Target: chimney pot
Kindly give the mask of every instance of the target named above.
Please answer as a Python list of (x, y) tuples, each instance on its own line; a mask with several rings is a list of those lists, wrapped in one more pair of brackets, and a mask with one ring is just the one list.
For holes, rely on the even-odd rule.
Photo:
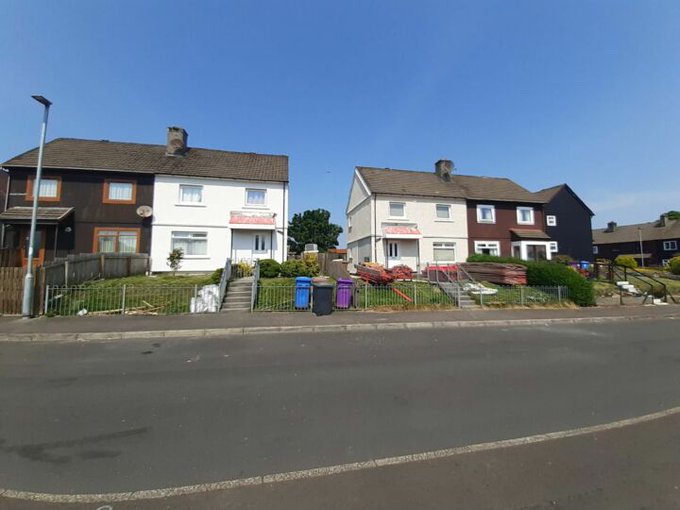
[(166, 155), (171, 156), (182, 156), (187, 150), (188, 134), (182, 127), (168, 127), (167, 138)]
[(617, 224), (616, 222), (611, 221), (610, 223), (609, 221), (607, 228), (607, 232), (613, 232), (616, 230)]
[(439, 159), (435, 164), (435, 174), (443, 180), (449, 182), (455, 167), (452, 161), (444, 159)]
[(660, 216), (659, 225), (660, 227), (664, 227), (666, 226), (667, 216), (666, 214), (661, 214)]

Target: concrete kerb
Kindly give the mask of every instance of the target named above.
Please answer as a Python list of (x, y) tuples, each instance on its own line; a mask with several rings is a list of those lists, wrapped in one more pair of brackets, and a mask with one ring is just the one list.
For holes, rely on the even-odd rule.
[(302, 326), (266, 326), (180, 330), (129, 331), (125, 332), (41, 333), (17, 333), (0, 336), (0, 342), (99, 342), (141, 339), (221, 337), (248, 336), (279, 333), (300, 333), (365, 332), (395, 330), (446, 329), (488, 327), (504, 327), (543, 326), (565, 324), (589, 324), (640, 320), (679, 319), (677, 315), (636, 315), (631, 316), (613, 316), (523, 319), (505, 319), (458, 321), (439, 321), (363, 324), (308, 325)]

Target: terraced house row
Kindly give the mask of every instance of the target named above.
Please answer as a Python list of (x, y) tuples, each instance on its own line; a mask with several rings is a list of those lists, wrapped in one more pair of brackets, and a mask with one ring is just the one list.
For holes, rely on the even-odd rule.
[(579, 260), (592, 260), (591, 211), (567, 184), (532, 193), (508, 178), (500, 178), (458, 175), (451, 160), (438, 160), (433, 171), (398, 170), (386, 168), (356, 167), (346, 211), (349, 259), (354, 263), (376, 262), (389, 267), (403, 264), (416, 268), (433, 263), (463, 262), (472, 253), (514, 257), (529, 260), (549, 260), (559, 253)]
[[(175, 248), (185, 253), (181, 270), (190, 272), (211, 271), (224, 265), (227, 258), (237, 261), (271, 258), (283, 262), (288, 255), (289, 177), (288, 156), (227, 151), (190, 147), (186, 130), (170, 126), (165, 145), (159, 145), (66, 138), (55, 139), (45, 145), (41, 189), (33, 186), (39, 149), (33, 149), (2, 163), (0, 186), (7, 192), (0, 216), (2, 231), (0, 246), (19, 250), (25, 266), (33, 197), (39, 194), (35, 264), (72, 254), (109, 252), (150, 254), (153, 272), (168, 271), (167, 256)], [(534, 260), (549, 259), (560, 253), (579, 259), (592, 260), (591, 211), (566, 184), (533, 193), (508, 179), (459, 175), (450, 160), (440, 160), (430, 172), (385, 169), (359, 166), (354, 171), (346, 213), (348, 250), (351, 263), (374, 261), (390, 266), (405, 264), (415, 268), (427, 262), (463, 262), (473, 252)]]

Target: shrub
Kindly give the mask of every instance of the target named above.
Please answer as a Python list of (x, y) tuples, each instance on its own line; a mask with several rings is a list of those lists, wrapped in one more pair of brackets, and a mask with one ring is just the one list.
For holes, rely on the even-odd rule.
[(289, 260), (281, 264), (280, 271), (282, 276), (287, 277), (305, 276), (312, 277), (319, 274), (319, 267), (318, 262), (292, 259), (294, 260)]
[(213, 284), (219, 284), (224, 270), (223, 268), (218, 268), (211, 274), (210, 279), (210, 283)]
[(624, 267), (632, 269), (636, 269), (638, 266), (637, 262), (633, 256), (627, 255), (620, 255), (615, 258), (614, 264), (620, 267)]
[(232, 275), (236, 275), (238, 277), (245, 277), (252, 276), (253, 272), (253, 266), (247, 262), (242, 261), (232, 265)]
[(675, 275), (680, 275), (680, 256), (674, 256), (669, 262), (669, 267), (668, 267), (671, 273)]
[(270, 259), (263, 259), (259, 261), (260, 272), (260, 276), (266, 278), (274, 278), (278, 276), (280, 272), (281, 266), (276, 260)]
[(555, 255), (552, 260), (557, 263), (568, 265), (569, 263), (574, 262), (574, 259), (569, 255)]
[(594, 290), (592, 282), (586, 279), (573, 269), (565, 265), (548, 262), (531, 262), (527, 263), (527, 281), (528, 285), (546, 286), (564, 286), (568, 287), (569, 293), (569, 298), (576, 304), (580, 306), (595, 306), (595, 300)]

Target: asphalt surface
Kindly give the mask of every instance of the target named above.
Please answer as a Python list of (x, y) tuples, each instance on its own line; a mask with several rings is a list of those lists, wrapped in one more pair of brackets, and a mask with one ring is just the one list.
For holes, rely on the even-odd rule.
[(0, 488), (53, 493), (121, 492), (186, 485), (325, 466), (523, 436), (613, 421), (680, 405), (680, 351), (676, 320), (660, 320), (620, 323), (522, 328), (403, 331), (379, 331), (368, 334), (295, 334), (242, 338), (115, 342), (94, 344), (3, 344), (0, 349)]
[(671, 510), (680, 508), (680, 414), (626, 428), (541, 443), (467, 454), (453, 457), (309, 479), (184, 496), (147, 500), (70, 504), (56, 504), (0, 498), (0, 510), (195, 510), (230, 509), (253, 510), (362, 510), (368, 508), (378, 510), (480, 509), (495, 510)]

